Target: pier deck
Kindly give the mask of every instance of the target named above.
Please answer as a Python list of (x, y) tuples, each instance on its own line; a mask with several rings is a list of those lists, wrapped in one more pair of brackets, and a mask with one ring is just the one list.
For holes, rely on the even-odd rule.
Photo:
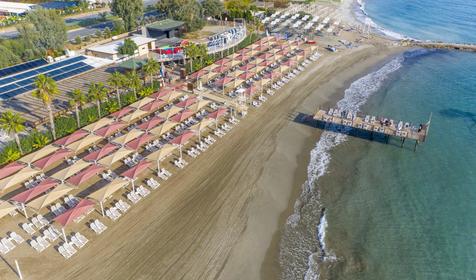
[(413, 126), (408, 122), (402, 122), (399, 130), (399, 122), (394, 121), (389, 118), (369, 116), (349, 113), (350, 112), (341, 112), (337, 110), (331, 109), (329, 110), (320, 110), (314, 115), (313, 119), (319, 121), (329, 124), (334, 124), (367, 131), (372, 134), (377, 133), (381, 134), (387, 137), (399, 137), (402, 142), (402, 146), (406, 139), (413, 140), (415, 141), (415, 148), (418, 143), (425, 141), (428, 133), (431, 120), (424, 124), (421, 124), (417, 127)]

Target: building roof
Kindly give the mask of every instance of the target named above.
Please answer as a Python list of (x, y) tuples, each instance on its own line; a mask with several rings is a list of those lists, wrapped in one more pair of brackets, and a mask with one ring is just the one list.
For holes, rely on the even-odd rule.
[(148, 27), (146, 28), (160, 31), (168, 31), (179, 28), (180, 27), (184, 25), (184, 22), (171, 19), (166, 19), (161, 21), (159, 21), (146, 26)]
[[(94, 46), (87, 49), (90, 51), (99, 52), (103, 53), (112, 54), (118, 54), (118, 48), (124, 44), (124, 40), (118, 40), (120, 41), (115, 41), (104, 45)], [(137, 46), (141, 46), (155, 41), (155, 40), (156, 39), (139, 36), (134, 36), (129, 38), (135, 42)]]
[(20, 3), (14, 2), (0, 1), (0, 11), (5, 12), (19, 14), (24, 13), (36, 7), (37, 6), (36, 4)]
[(142, 59), (130, 59), (128, 60), (123, 62), (118, 65), (118, 67), (123, 68), (128, 70), (141, 69), (143, 65), (144, 65), (148, 62), (146, 60)]

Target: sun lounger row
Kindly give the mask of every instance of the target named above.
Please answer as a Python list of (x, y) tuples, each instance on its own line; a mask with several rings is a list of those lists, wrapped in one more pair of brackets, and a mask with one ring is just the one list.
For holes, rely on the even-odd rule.
[(93, 221), (89, 224), (89, 226), (95, 233), (99, 235), (107, 229), (107, 226), (102, 223), (102, 222), (97, 219)]
[(22, 244), (25, 240), (19, 235), (15, 232), (11, 232), (9, 235), (9, 237), (2, 238), (0, 241), (0, 253), (4, 255), (13, 250), (16, 246), (13, 242), (14, 240), (17, 245)]
[(154, 178), (151, 178), (146, 180), (146, 183), (150, 188), (155, 190), (156, 189), (160, 186), (160, 183), (155, 180)]
[(171, 173), (167, 170), (163, 168), (161, 168), (158, 172), (159, 179), (160, 178), (164, 180), (166, 180), (173, 174)]
[(175, 166), (181, 169), (183, 169), (187, 164), (188, 166), (188, 162), (187, 162), (181, 158), (181, 159), (174, 160), (174, 162), (173, 162)]
[[(70, 242), (65, 242), (58, 247), (58, 252), (66, 259), (68, 259), (78, 252), (77, 251), (77, 250), (83, 247), (87, 244), (89, 240), (83, 235), (78, 232), (71, 235), (70, 240)], [(77, 249), (73, 248), (75, 245)]]
[(33, 237), (30, 241), (30, 245), (39, 253), (43, 252), (46, 249), (51, 245), (44, 237), (40, 236), (36, 237)]

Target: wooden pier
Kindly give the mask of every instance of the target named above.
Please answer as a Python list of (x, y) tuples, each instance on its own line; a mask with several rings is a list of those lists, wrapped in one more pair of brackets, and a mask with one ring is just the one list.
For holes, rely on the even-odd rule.
[(384, 136), (387, 143), (388, 143), (389, 137), (398, 137), (401, 142), (401, 147), (403, 147), (406, 139), (415, 141), (414, 151), (416, 149), (418, 144), (424, 142), (427, 138), (431, 121), (431, 114), (429, 121), (416, 127), (407, 122), (399, 121), (397, 122), (389, 118), (357, 114), (350, 112), (340, 111), (336, 109), (322, 110), (321, 109), (314, 115), (313, 119), (328, 124), (332, 124), (365, 131), (370, 133), (371, 140), (375, 134), (380, 134)]

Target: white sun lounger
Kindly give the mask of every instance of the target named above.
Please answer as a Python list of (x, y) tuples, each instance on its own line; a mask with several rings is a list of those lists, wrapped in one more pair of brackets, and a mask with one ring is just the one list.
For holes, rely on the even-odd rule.
[(23, 223), (22, 225), (21, 223), (21, 228), (30, 235), (33, 235), (36, 231), (33, 227), (33, 225), (29, 223)]
[(23, 243), (25, 241), (24, 238), (15, 232), (11, 232), (9, 235), (11, 239), (15, 240), (16, 243), (19, 244)]

